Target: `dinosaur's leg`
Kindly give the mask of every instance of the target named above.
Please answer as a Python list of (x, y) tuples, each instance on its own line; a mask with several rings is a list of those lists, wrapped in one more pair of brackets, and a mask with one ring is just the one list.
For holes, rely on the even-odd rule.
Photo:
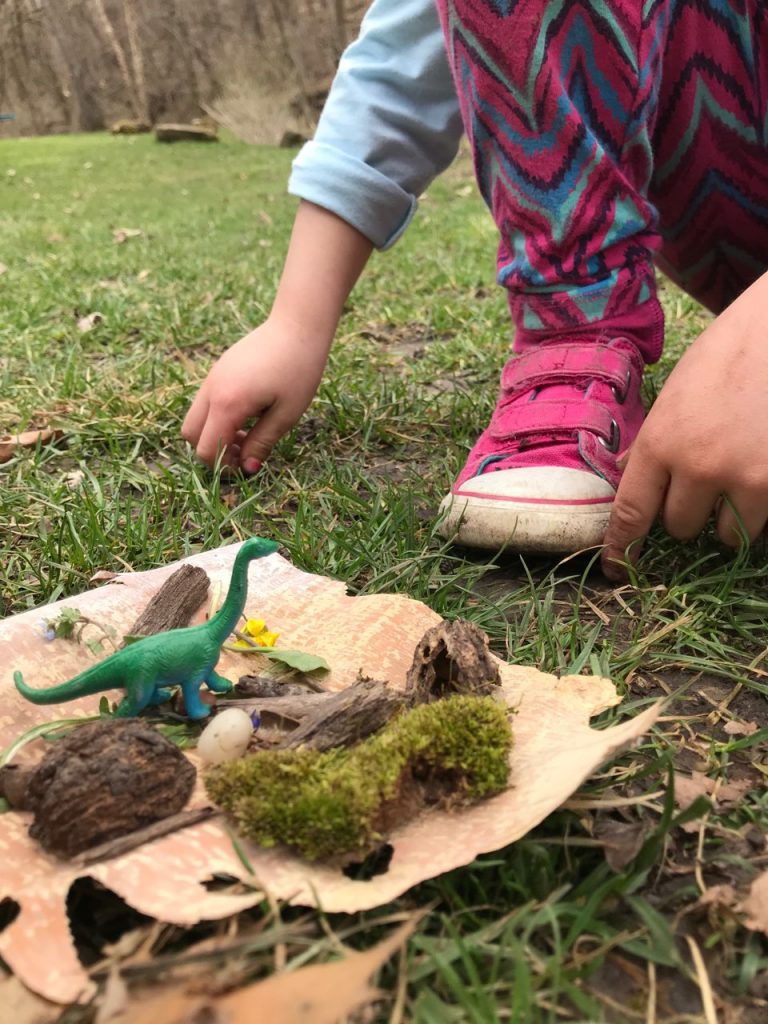
[(198, 677), (189, 681), (182, 683), (182, 690), (185, 708), (187, 716), (191, 719), (200, 719), (208, 717), (210, 713), (210, 708), (201, 700), (199, 691), (203, 680)]
[(153, 680), (138, 675), (133, 677), (125, 688), (125, 696), (114, 711), (115, 717), (135, 717), (146, 707), (150, 704), (155, 690)]
[(174, 687), (156, 687), (149, 702), (150, 706), (160, 705), (167, 702), (172, 698), (174, 691)]
[(232, 689), (234, 684), (228, 679), (220, 675), (215, 671), (212, 668), (206, 679), (209, 689), (215, 693), (224, 693), (228, 692)]

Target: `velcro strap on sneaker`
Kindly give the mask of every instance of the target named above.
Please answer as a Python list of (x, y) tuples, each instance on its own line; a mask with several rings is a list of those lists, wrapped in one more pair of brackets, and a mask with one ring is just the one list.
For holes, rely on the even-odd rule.
[(628, 354), (618, 349), (594, 342), (589, 344), (577, 343), (544, 344), (510, 360), (503, 370), (501, 384), (504, 394), (519, 394), (546, 385), (584, 382), (585, 386), (593, 380), (599, 380), (614, 387), (620, 399), (626, 396), (632, 369), (632, 362)]
[(523, 441), (529, 438), (546, 435), (553, 440), (575, 435), (578, 431), (585, 430), (597, 435), (609, 451), (617, 451), (620, 444), (620, 430), (616, 421), (605, 407), (597, 402), (570, 401), (551, 401), (542, 398), (527, 402), (518, 402), (498, 408), (489, 428), (491, 436), (498, 441)]

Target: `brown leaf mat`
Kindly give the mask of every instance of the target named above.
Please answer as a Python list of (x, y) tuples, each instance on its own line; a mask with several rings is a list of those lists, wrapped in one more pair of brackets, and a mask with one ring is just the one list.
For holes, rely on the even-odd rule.
[[(94, 988), (78, 959), (67, 924), (66, 896), (76, 877), (91, 876), (142, 913), (177, 926), (226, 917), (260, 901), (263, 889), (273, 898), (307, 906), (322, 905), (327, 912), (354, 912), (388, 903), (419, 882), (471, 862), (479, 854), (497, 850), (518, 839), (564, 802), (597, 767), (639, 738), (656, 721), (657, 706), (618, 726), (598, 731), (590, 727), (589, 718), (619, 701), (611, 681), (583, 676), (556, 678), (531, 668), (501, 664), (502, 687), (509, 706), (515, 709), (510, 789), (496, 797), (458, 813), (429, 811), (389, 837), (394, 850), (388, 871), (367, 881), (352, 880), (336, 868), (308, 864), (282, 849), (264, 850), (242, 840), (242, 847), (256, 875), (247, 873), (221, 818), (197, 824), (105, 862), (79, 867), (47, 857), (27, 836), (29, 815), (11, 812), (0, 816), (0, 899), (9, 898), (19, 904), (19, 915), (0, 934), (0, 954), (24, 984), (51, 1001), (66, 1003), (89, 998)], [(264, 619), (280, 633), (279, 645), (323, 656), (331, 666), (324, 685), (338, 691), (351, 683), (359, 672), (402, 686), (418, 641), (440, 618), (421, 603), (399, 595), (347, 596), (343, 583), (301, 572), (276, 554), (250, 564), (247, 615)], [(67, 605), (124, 633), (174, 569), (176, 565), (149, 572), (123, 575), (99, 589), (0, 622), (0, 749), (37, 723), (98, 711), (98, 697), (38, 708), (17, 695), (11, 675), (18, 668), (30, 684), (39, 688), (67, 680), (95, 660), (86, 647), (64, 640), (46, 641), (39, 623)], [(190, 558), (226, 589), (237, 545)], [(208, 891), (202, 883), (219, 872), (252, 882), (254, 893), (236, 895)], [(254, 670), (254, 659), (224, 651), (217, 670), (232, 680)], [(207, 803), (200, 783), (188, 806)]]

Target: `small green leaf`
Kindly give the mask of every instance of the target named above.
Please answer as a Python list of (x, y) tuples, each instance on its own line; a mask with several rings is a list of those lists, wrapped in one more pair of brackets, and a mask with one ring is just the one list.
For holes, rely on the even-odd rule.
[(47, 625), (54, 630), (56, 637), (62, 639), (73, 639), (76, 627), (82, 622), (82, 617), (80, 612), (73, 608), (65, 607), (61, 611), (56, 619), (46, 621)]
[(10, 803), (4, 798), (0, 798), (0, 815), (8, 812), (12, 809)]
[(123, 646), (128, 646), (137, 642), (145, 638), (139, 635), (127, 634), (122, 637)]
[(225, 643), (224, 649), (246, 655), (259, 655), (280, 662), (297, 671), (305, 673), (310, 673), (316, 671), (328, 671), (330, 667), (322, 657), (299, 651), (281, 648), (261, 647), (244, 648)]
[(322, 657), (299, 651), (285, 649), (265, 648), (262, 652), (266, 657), (284, 664), (295, 670), (305, 673), (316, 671), (329, 671), (329, 665)]

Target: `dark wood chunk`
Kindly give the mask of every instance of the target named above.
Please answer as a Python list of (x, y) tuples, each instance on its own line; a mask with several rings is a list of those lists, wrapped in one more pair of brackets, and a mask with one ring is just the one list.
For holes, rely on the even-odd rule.
[(0, 796), (4, 797), (14, 810), (29, 810), (28, 786), (37, 768), (37, 765), (23, 765), (9, 764), (0, 768)]
[(320, 751), (328, 750), (333, 747), (349, 747), (381, 729), (397, 711), (407, 705), (408, 699), (404, 693), (389, 687), (387, 683), (368, 679), (358, 679), (354, 684), (340, 692), (323, 697), (316, 709), (309, 712), (303, 719), (300, 726), (288, 735), (282, 746), (289, 749), (303, 746)]
[(147, 826), (182, 810), (193, 790), (196, 774), (194, 766), (177, 747), (151, 726), (140, 720), (107, 719), (81, 726), (55, 744), (40, 763), (30, 781), (27, 792), (30, 809), (35, 813), (29, 834), (48, 851), (65, 858)]
[(445, 620), (427, 632), (417, 646), (413, 663), (406, 680), (406, 690), (414, 704), (430, 701), (452, 694), (490, 695), (501, 683), (498, 663), (490, 651), (486, 634), (474, 624), (463, 620), (451, 622)]
[(150, 601), (129, 632), (130, 636), (147, 636), (189, 625), (192, 617), (206, 599), (209, 587), (209, 577), (202, 568), (187, 564), (182, 566), (172, 574)]

